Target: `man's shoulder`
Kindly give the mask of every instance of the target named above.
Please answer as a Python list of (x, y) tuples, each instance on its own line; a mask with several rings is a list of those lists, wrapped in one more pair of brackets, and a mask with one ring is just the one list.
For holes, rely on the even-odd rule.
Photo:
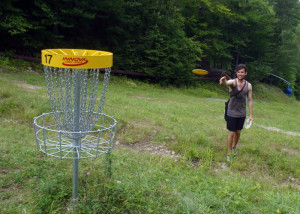
[(247, 80), (248, 86), (249, 88), (249, 86), (252, 87), (252, 84), (248, 81)]
[(248, 90), (252, 90), (252, 84), (251, 83), (247, 81), (248, 85)]

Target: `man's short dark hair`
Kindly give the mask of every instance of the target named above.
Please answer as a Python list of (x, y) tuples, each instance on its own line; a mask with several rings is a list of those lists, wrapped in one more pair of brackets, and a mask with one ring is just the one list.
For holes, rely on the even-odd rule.
[(238, 64), (235, 69), (235, 73), (236, 72), (239, 70), (244, 68), (245, 70), (245, 72), (247, 72), (247, 68), (245, 64)]

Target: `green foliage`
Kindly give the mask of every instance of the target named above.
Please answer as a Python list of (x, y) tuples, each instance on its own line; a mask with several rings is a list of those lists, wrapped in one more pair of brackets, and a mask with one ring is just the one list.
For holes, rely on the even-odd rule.
[(274, 7), (276, 14), (277, 21), (275, 27), (275, 35), (274, 40), (277, 50), (275, 55), (273, 69), (274, 69), (274, 73), (282, 77), (290, 82), (295, 90), (297, 97), (299, 96), (298, 87), (299, 89), (299, 82), (298, 78), (300, 57), (299, 46), (300, 48), (300, 33), (299, 29), (300, 21), (300, 5), (299, 1), (295, 0), (289, 0), (285, 1), (281, 0), (271, 0)]
[[(296, 78), (294, 88), (294, 93), (297, 99), (300, 100), (300, 71), (299, 73), (300, 67), (300, 63), (299, 63), (295, 66), (297, 66), (297, 71), (295, 77), (296, 75)], [(300, 45), (300, 23), (299, 23), (296, 29), (296, 33), (298, 41), (298, 48)], [(300, 62), (300, 54), (298, 51), (298, 60), (296, 61)]]
[(0, 58), (0, 67), (7, 72), (7, 71), (16, 72), (17, 69), (12, 65), (10, 63), (10, 59), (8, 57), (2, 56)]
[[(262, 84), (256, 83), (254, 89), (254, 98), (265, 102), (271, 102), (284, 103), (288, 104), (289, 103), (293, 103), (295, 100), (295, 98), (290, 97), (286, 96), (280, 88), (274, 87), (266, 84)], [(270, 91), (267, 93), (265, 93), (265, 91)]]
[(72, 192), (71, 184), (71, 180), (70, 176), (65, 173), (60, 172), (53, 176), (52, 178), (48, 176), (48, 178), (45, 177), (39, 184), (38, 190), (38, 194), (34, 194), (33, 198), (37, 201), (37, 205), (34, 209), (34, 213), (46, 213), (44, 212), (50, 213), (52, 212), (54, 207), (62, 207), (66, 205), (66, 201), (71, 194)]
[(191, 69), (198, 67), (207, 69), (216, 68), (232, 71), (237, 63), (244, 63), (249, 66), (249, 81), (260, 81), (268, 77), (268, 73), (274, 73), (284, 78), (291, 83), (297, 97), (299, 97), (299, 35), (300, 4), (298, 0), (250, 0), (246, 1), (234, 0), (143, 0), (139, 1), (105, 0), (100, 1), (92, 0), (87, 1), (59, 0), (48, 1), (38, 0), (27, 1), (15, 0), (10, 1), (6, 0), (0, 2), (0, 44), (1, 50), (36, 56), (40, 56), (40, 49), (51, 48), (71, 48), (100, 49), (114, 52), (114, 69), (124, 70), (145, 73), (154, 76), (161, 85), (189, 86), (193, 85)]
[(124, 5), (127, 13), (123, 20), (125, 26), (128, 25), (125, 33), (135, 35), (132, 37), (128, 36), (119, 47), (116, 47), (116, 53), (120, 55), (117, 59), (117, 66), (122, 69), (147, 73), (157, 78), (161, 84), (173, 84), (178, 86), (190, 84), (192, 79), (191, 70), (195, 67), (195, 63), (199, 58), (201, 50), (193, 40), (185, 37), (183, 29), (183, 18), (178, 11), (178, 8), (173, 5), (174, 1), (146, 1), (148, 0), (133, 4), (129, 2)]
[(29, 29), (33, 27), (31, 23), (28, 20), (28, 16), (23, 10), (22, 12), (22, 7), (15, 7), (15, 4), (20, 2), (18, 0), (14, 0), (12, 1), (1, 1), (0, 6), (0, 14), (3, 17), (0, 23), (0, 29), (6, 34), (3, 36), (9, 36), (7, 35), (14, 36), (20, 34), (25, 34), (28, 30)]

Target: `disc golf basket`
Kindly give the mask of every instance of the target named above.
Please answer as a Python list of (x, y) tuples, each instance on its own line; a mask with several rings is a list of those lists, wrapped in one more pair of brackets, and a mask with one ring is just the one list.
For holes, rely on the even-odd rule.
[[(48, 91), (52, 112), (48, 113), (44, 113), (34, 119), (34, 126), (37, 148), (46, 155), (62, 159), (73, 159), (73, 201), (75, 205), (78, 198), (78, 167), (80, 158), (95, 158), (103, 154), (109, 155), (113, 145), (116, 133), (117, 125), (115, 118), (102, 112), (108, 86), (113, 59), (113, 54), (109, 52), (90, 50), (68, 49), (48, 49), (42, 51), (42, 63), (45, 73)], [(103, 84), (100, 99), (97, 100), (97, 95), (101, 68), (105, 70), (103, 80)]]

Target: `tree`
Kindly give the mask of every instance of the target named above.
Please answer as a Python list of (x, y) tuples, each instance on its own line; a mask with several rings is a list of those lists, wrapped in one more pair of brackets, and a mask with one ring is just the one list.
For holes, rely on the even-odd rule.
[[(18, 46), (22, 46), (23, 41), (24, 43), (24, 38), (28, 30), (32, 29), (33, 25), (30, 23), (28, 14), (19, 6), (22, 5), (22, 1), (18, 0), (5, 0), (0, 2), (0, 46), (3, 50), (7, 50), (17, 48)], [(12, 42), (12, 38), (15, 40)]]
[[(195, 66), (196, 62), (199, 58), (201, 51), (196, 42), (186, 37), (184, 30), (184, 24), (183, 19), (176, 5), (176, 1), (170, 0), (161, 1), (157, 0), (153, 1), (147, 0), (137, 2), (133, 1), (129, 1), (123, 4), (125, 11), (122, 25), (125, 35), (121, 45), (116, 49), (117, 57), (117, 66), (124, 69), (142, 72), (155, 76), (162, 84), (187, 85), (191, 83), (192, 74), (191, 71)], [(127, 33), (131, 36), (126, 36)]]
[[(277, 21), (275, 28), (276, 32), (274, 37), (274, 41), (277, 48), (275, 54), (273, 67), (276, 74), (291, 82), (295, 89), (299, 88), (299, 73), (300, 71), (299, 66), (300, 62), (299, 57), (300, 44), (299, 39), (300, 29), (299, 31), (300, 17), (300, 2), (297, 0), (270, 0), (273, 6), (276, 13)], [(296, 89), (296, 94), (299, 93)]]

